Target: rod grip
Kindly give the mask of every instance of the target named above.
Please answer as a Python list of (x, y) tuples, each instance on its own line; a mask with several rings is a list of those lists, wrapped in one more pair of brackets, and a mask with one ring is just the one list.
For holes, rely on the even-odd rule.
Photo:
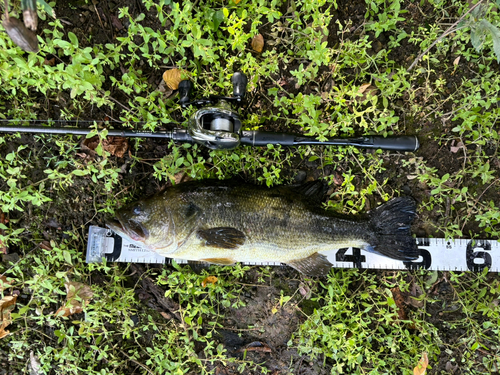
[(269, 132), (251, 131), (242, 131), (240, 138), (240, 143), (246, 145), (255, 146), (259, 146), (264, 147), (270, 144), (286, 146), (294, 146), (296, 135), (292, 134), (282, 133)]
[(394, 136), (385, 138), (380, 136), (370, 136), (370, 141), (367, 143), (371, 145), (366, 147), (386, 150), (399, 151), (407, 151), (411, 152), (416, 151), (419, 147), (419, 142), (417, 136)]

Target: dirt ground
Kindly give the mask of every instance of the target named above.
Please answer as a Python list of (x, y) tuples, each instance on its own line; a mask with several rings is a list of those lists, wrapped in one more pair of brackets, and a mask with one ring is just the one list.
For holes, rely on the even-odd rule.
[[(246, 358), (265, 366), (271, 374), (285, 374), (292, 373), (300, 375), (329, 374), (331, 365), (327, 361), (324, 367), (322, 359), (312, 361), (286, 346), (292, 334), (305, 319), (300, 310), (314, 308), (311, 301), (300, 299), (282, 309), (276, 314), (272, 313), (273, 303), (279, 297), (282, 290), (297, 290), (300, 282), (296, 271), (286, 267), (277, 267), (267, 286), (249, 287), (243, 299), (247, 306), (237, 309), (228, 308), (225, 312), (224, 329), (218, 330), (218, 339), (231, 355), (242, 359), (245, 348), (262, 348), (247, 351)], [(117, 18), (119, 8), (127, 6), (131, 14), (145, 13), (146, 17), (142, 24), (155, 29), (161, 28), (152, 10), (148, 12), (139, 0), (112, 0), (98, 2), (72, 1), (59, 1), (57, 5), (58, 17), (66, 21), (66, 31), (72, 31), (76, 36), (92, 35), (94, 43), (107, 43), (124, 33)], [(429, 166), (438, 168), (445, 173), (460, 169), (461, 165), (452, 155), (449, 148), (438, 145), (433, 139), (434, 134), (450, 132), (452, 124), (428, 117), (424, 119), (408, 118), (403, 107), (397, 115), (410, 131), (418, 123), (421, 146), (416, 155), (428, 159)], [(87, 200), (104, 198), (94, 197), (91, 185), (82, 187), (81, 210), (61, 210), (61, 205), (74, 199), (68, 190), (68, 197), (61, 199), (45, 213), (47, 232), (51, 236), (61, 235), (57, 228), (68, 228), (83, 222), (103, 226), (105, 216), (96, 216), (93, 208), (83, 203)], [(419, 184), (417, 180), (410, 180), (400, 173), (397, 165), (393, 159), (387, 161), (386, 174), (379, 176), (380, 180), (389, 179), (387, 184), (415, 198), (418, 203), (430, 193), (428, 188)], [(134, 196), (140, 197), (157, 192), (165, 187), (153, 178), (151, 165), (143, 164), (132, 174), (123, 173), (123, 185), (132, 187)], [(350, 21), (350, 27), (354, 30), (362, 26), (365, 19), (366, 7), (364, 0), (338, 1), (339, 7), (334, 16), (345, 24)], [(443, 330), (447, 329), (440, 314), (453, 304), (454, 297), (445, 279), (437, 287), (436, 293), (443, 303), (433, 305), (427, 312)], [(425, 13), (426, 5), (421, 6), (422, 13), (409, 1), (405, 4), (408, 12), (405, 16), (406, 21), (400, 24), (408, 33), (419, 24), (432, 21), (430, 13)], [(415, 46), (404, 41), (401, 46), (392, 51), (391, 58), (400, 66), (408, 67), (419, 52)], [(159, 158), (168, 152), (167, 141), (149, 140), (143, 142), (138, 157)], [(428, 223), (438, 219), (428, 210), (415, 223), (413, 230), (417, 237), (440, 236)], [(448, 95), (455, 91), (460, 82), (460, 77), (469, 74), (466, 65), (459, 64), (455, 72), (445, 71), (435, 73), (446, 79)], [(136, 292), (139, 298), (145, 298), (150, 306), (160, 312), (166, 310), (153, 292), (140, 282)], [(319, 173), (314, 162), (290, 167), (294, 173), (300, 170), (298, 182)], [(92, 108), (81, 115), (81, 119), (98, 120), (114, 113), (106, 108)], [(377, 38), (371, 36), (374, 54), (388, 43), (388, 36), (383, 33)], [(163, 72), (150, 70), (144, 64), (149, 83), (160, 84)], [(292, 66), (279, 72), (292, 93), (295, 79), (290, 73)], [(328, 43), (329, 48), (339, 44), (336, 25), (332, 22)], [(56, 119), (60, 116), (60, 108), (49, 105), (47, 111), (39, 116)], [(435, 364), (432, 374), (450, 370), (444, 355), (441, 363)], [(218, 366), (216, 374), (238, 374), (238, 368)], [(23, 136), (18, 142), (31, 144), (34, 150), (42, 145), (34, 143), (32, 136)], [(251, 285), (256, 283), (257, 273), (252, 271), (247, 274), (245, 282)], [(483, 198), (500, 203), (500, 199), (494, 191), (488, 191)], [(248, 113), (273, 109), (248, 107)], [(498, 163), (497, 150), (491, 150), (493, 163)], [(257, 90), (247, 101), (255, 102), (260, 94)], [(473, 224), (469, 224), (463, 231), (479, 231)], [(451, 331), (449, 337), (450, 342), (460, 339)], [(280, 131), (280, 123), (265, 130)], [(264, 90), (273, 82), (261, 82), (260, 87)], [(261, 330), (244, 330), (249, 326), (259, 326)], [(108, 71), (109, 75), (120, 75), (119, 68), (115, 71)], [(457, 368), (452, 374), (463, 374), (468, 373)], [(312, 86), (304, 89), (305, 93), (314, 91)], [(461, 318), (448, 314), (448, 320)], [(141, 274), (136, 273), (134, 281), (139, 281)], [(120, 101), (120, 93), (111, 93)], [(15, 144), (1, 146), (14, 149)], [(383, 271), (367, 271), (384, 275)], [(37, 221), (37, 214), (33, 213), (32, 219)], [(104, 90), (114, 90), (111, 85)], [(142, 271), (149, 266), (140, 266)], [(349, 37), (357, 38), (353, 32)], [(129, 162), (125, 155), (124, 164)], [(41, 176), (33, 176), (34, 181)]]

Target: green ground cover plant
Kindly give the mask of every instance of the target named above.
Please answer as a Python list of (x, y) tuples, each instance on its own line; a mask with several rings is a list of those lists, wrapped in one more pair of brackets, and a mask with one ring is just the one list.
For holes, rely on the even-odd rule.
[[(85, 264), (88, 225), (103, 225), (119, 206), (184, 179), (227, 178), (238, 176), (251, 182), (270, 186), (321, 178), (330, 185), (325, 208), (346, 214), (366, 211), (396, 195), (411, 195), (417, 200), (419, 217), (413, 229), (417, 237), (476, 238), (497, 239), (500, 233), (498, 128), (500, 87), (498, 56), (499, 4), (485, 1), (468, 14), (473, 4), (456, 1), (381, 1), (299, 0), (115, 1), (111, 6), (83, 0), (49, 2), (56, 15), (55, 19), (39, 6), (38, 53), (23, 52), (0, 27), (0, 119), (26, 125), (37, 119), (50, 126), (75, 125), (94, 128), (94, 146), (76, 136), (0, 135), (0, 253), (0, 300), (17, 295), (5, 337), (0, 338), (0, 374), (194, 374), (205, 373), (286, 374), (411, 374), (424, 352), (429, 356), (428, 374), (487, 374), (500, 372), (500, 279), (497, 274), (456, 272), (333, 270), (326, 279), (312, 279), (281, 267), (213, 267), (195, 274), (188, 266), (142, 267), (117, 263)], [(107, 147), (106, 127), (157, 131), (172, 123), (182, 126), (196, 108), (180, 108), (177, 93), (161, 84), (164, 70), (181, 68), (196, 86), (197, 95), (232, 94), (230, 75), (239, 70), (249, 77), (248, 92), (242, 115), (244, 129), (302, 133), (322, 139), (340, 136), (417, 134), (422, 146), (416, 153), (367, 152), (347, 147), (241, 147), (227, 153), (164, 141), (130, 140), (128, 151), (119, 157)], [(91, 294), (68, 297), (68, 286), (75, 282), (90, 286)], [(252, 50), (251, 41), (260, 33), (266, 41), (262, 53)], [(460, 22), (425, 54), (418, 57), (462, 17)], [(66, 317), (57, 311), (62, 307), (82, 310)], [(11, 0), (11, 15), (19, 16), (20, 4)], [(257, 341), (263, 346), (244, 346)]]

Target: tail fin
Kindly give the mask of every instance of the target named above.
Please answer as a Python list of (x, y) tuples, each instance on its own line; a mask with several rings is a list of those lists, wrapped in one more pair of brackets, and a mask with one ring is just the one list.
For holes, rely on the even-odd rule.
[(416, 208), (414, 200), (408, 197), (395, 198), (371, 211), (370, 212), (370, 224), (375, 233), (375, 240), (370, 242), (371, 248), (367, 250), (395, 259), (407, 261), (417, 259), (419, 255), (419, 250), (415, 240), (411, 235), (411, 223), (416, 215)]

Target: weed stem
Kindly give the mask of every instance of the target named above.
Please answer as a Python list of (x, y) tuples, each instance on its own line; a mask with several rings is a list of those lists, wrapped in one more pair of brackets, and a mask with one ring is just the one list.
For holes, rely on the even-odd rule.
[(466, 12), (454, 23), (439, 37), (423, 52), (415, 59), (406, 72), (410, 72), (423, 57), (425, 55), (440, 41), (445, 37), (451, 33), (456, 31), (464, 27), (462, 27), (455, 29), (456, 26), (470, 13), (484, 1), (485, 0), (480, 0)]

